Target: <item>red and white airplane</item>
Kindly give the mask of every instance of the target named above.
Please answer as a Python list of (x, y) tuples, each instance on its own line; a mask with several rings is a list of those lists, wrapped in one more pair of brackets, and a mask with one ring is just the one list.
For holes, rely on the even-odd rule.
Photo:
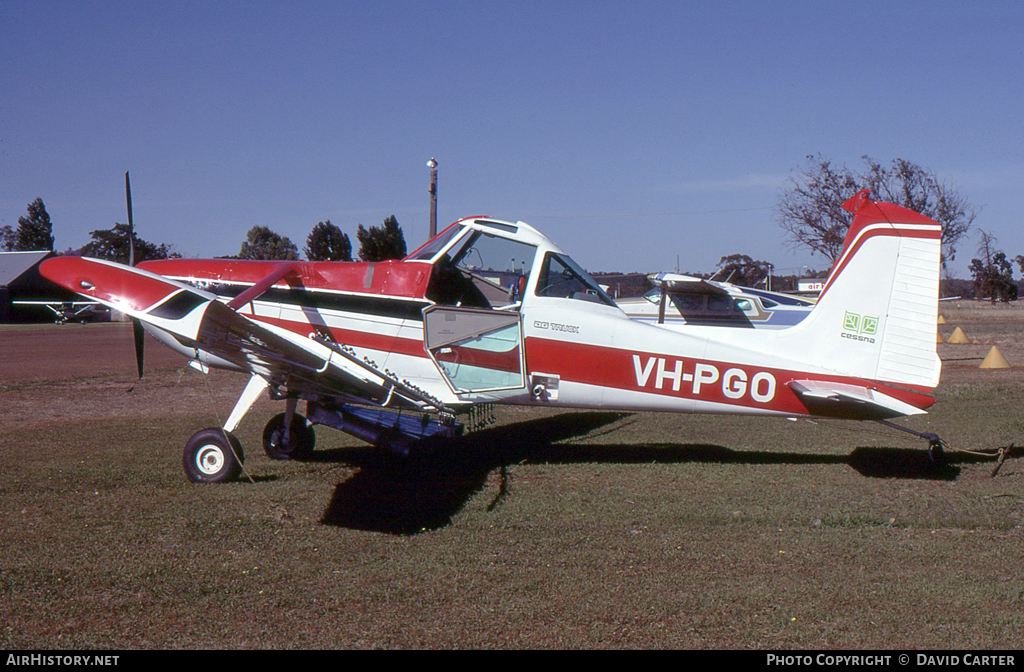
[[(309, 453), (314, 447), (314, 423), (344, 430), (379, 446), (404, 451), (421, 438), (453, 436), (461, 429), (454, 418), (478, 403), (668, 412), (832, 417), (882, 421), (926, 412), (940, 373), (936, 336), (941, 226), (937, 222), (896, 205), (872, 202), (864, 191), (843, 206), (855, 213), (843, 250), (813, 311), (795, 327), (771, 331), (694, 326), (674, 331), (630, 319), (579, 265), (531, 225), (478, 218), (460, 219), (403, 260), (380, 262), (296, 262), (178, 259), (146, 262), (134, 267), (89, 258), (57, 257), (42, 263), (40, 273), (61, 286), (124, 313), (201, 370), (213, 367), (244, 372), (252, 376), (224, 426), (199, 431), (187, 443), (183, 463), (189, 479), (210, 482), (232, 479), (241, 473), (242, 450), (232, 432), (261, 393), (285, 402), (285, 412), (268, 422), (263, 446), (270, 457), (284, 459)], [(931, 441), (931, 451), (942, 451), (938, 436), (917, 434)], [(306, 417), (296, 412), (299, 399), (306, 403)]]

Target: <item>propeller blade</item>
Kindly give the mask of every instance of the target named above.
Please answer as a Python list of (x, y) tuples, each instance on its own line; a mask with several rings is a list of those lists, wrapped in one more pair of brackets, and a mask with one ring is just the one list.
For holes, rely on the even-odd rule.
[(134, 336), (135, 350), (139, 378), (143, 378), (144, 345), (145, 332), (140, 320), (136, 318), (132, 318)]
[(135, 266), (134, 230), (131, 193), (130, 186), (129, 172), (126, 172), (125, 179), (129, 238), (129, 266)]

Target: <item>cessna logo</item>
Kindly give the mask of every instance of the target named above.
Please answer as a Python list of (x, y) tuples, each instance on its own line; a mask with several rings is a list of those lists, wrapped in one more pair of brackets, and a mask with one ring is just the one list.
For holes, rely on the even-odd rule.
[(642, 388), (651, 387), (658, 390), (670, 390), (677, 392), (683, 390), (684, 382), (692, 395), (700, 395), (705, 387), (713, 387), (716, 392), (720, 388), (721, 394), (729, 399), (738, 400), (748, 395), (754, 402), (765, 403), (769, 402), (775, 397), (776, 379), (771, 373), (761, 371), (750, 375), (744, 368), (734, 367), (730, 368), (721, 373), (718, 367), (712, 364), (695, 361), (692, 371), (684, 371), (684, 360), (670, 360), (659, 357), (648, 357), (644, 362), (638, 354), (632, 356), (637, 385)]
[(875, 342), (874, 336), (877, 334), (879, 319), (877, 316), (863, 316), (846, 310), (844, 317), (843, 326), (841, 337), (846, 339), (871, 343)]

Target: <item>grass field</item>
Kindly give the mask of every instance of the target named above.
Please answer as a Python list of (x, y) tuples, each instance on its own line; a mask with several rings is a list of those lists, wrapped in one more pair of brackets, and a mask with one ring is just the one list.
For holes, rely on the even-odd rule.
[[(181, 449), (192, 432), (223, 420), (245, 381), (235, 374), (184, 372), (160, 360), (141, 382), (134, 379), (130, 329), (121, 325), (1, 330), (0, 402), (5, 428), (0, 437), (0, 642), (5, 648), (622, 647), (693, 648), (1018, 648), (1024, 641), (1024, 468), (1014, 454), (992, 478), (992, 458), (954, 451), (943, 469), (929, 464), (922, 440), (872, 424), (649, 414), (577, 413), (498, 408), (496, 425), (472, 434), (448, 453), (398, 463), (337, 432), (320, 427), (315, 461), (270, 462), (259, 447), (263, 424), (280, 408), (262, 400), (239, 428), (251, 479), (218, 486), (192, 485), (181, 472)], [(987, 450), (1024, 441), (1024, 308), (944, 302), (945, 337), (959, 325), (976, 343), (939, 346), (945, 369), (931, 414), (904, 422), (918, 431), (936, 431), (956, 449)], [(994, 344), (1015, 368), (981, 371), (977, 365)]]

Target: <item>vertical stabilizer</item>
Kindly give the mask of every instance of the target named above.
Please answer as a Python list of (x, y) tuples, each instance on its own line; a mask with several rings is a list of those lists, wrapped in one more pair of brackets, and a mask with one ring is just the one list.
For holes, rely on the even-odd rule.
[(923, 215), (893, 204), (873, 202), (864, 190), (842, 206), (855, 214), (846, 237), (843, 250), (811, 315), (779, 339), (777, 354), (821, 365), (828, 370), (852, 376), (896, 384), (917, 389), (933, 389), (938, 383), (941, 364), (936, 353), (935, 327), (937, 320), (940, 259), (941, 225)]

